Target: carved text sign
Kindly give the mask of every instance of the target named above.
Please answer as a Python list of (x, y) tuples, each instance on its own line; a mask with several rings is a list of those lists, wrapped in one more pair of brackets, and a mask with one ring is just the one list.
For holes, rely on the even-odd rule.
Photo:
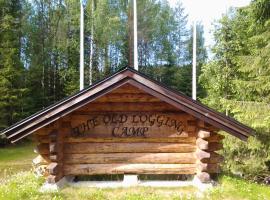
[(72, 137), (163, 137), (161, 136), (170, 137), (179, 137), (183, 132), (186, 125), (187, 115), (182, 114), (146, 113), (141, 113), (136, 112), (132, 113), (99, 113), (84, 115), (74, 115), (72, 118), (72, 128), (70, 132)]

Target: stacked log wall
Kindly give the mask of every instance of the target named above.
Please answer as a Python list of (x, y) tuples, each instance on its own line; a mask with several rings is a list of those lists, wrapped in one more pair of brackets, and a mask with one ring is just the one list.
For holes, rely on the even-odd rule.
[[(35, 134), (38, 143), (37, 150), (41, 157), (47, 161), (49, 175), (48, 182), (56, 182), (62, 177), (66, 175), (118, 174), (195, 174), (205, 182), (210, 180), (210, 174), (219, 172), (219, 164), (223, 158), (215, 152), (223, 147), (220, 143), (222, 136), (218, 135), (213, 127), (200, 121), (198, 122), (195, 117), (191, 116), (156, 98), (139, 90), (126, 85), (84, 106), (64, 117), (53, 125), (43, 128)], [(88, 124), (83, 124), (89, 116), (102, 115), (118, 115), (124, 113), (131, 116), (133, 113), (150, 115), (161, 114), (168, 116), (174, 116), (175, 120), (180, 119), (183, 123), (184, 130), (179, 134), (170, 127), (155, 127), (149, 123), (144, 125), (150, 127), (153, 132), (150, 135), (141, 137), (112, 137), (108, 127), (104, 126), (99, 126), (96, 132), (87, 131), (85, 135), (73, 136), (70, 131), (77, 126), (83, 126), (87, 128)]]
[(197, 173), (196, 175), (199, 180), (203, 182), (210, 182), (211, 180), (212, 175), (215, 174), (220, 173), (220, 163), (223, 162), (223, 156), (219, 155), (216, 151), (220, 151), (223, 147), (221, 142), (224, 137), (224, 136), (217, 133), (218, 130), (213, 127), (205, 122), (199, 121), (198, 126), (196, 143), (197, 149), (196, 153), (197, 159)]

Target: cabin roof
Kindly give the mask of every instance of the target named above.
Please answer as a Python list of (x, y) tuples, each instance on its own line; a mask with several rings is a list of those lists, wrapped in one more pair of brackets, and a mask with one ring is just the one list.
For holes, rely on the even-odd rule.
[(254, 130), (230, 117), (218, 112), (183, 94), (166, 86), (163, 84), (150, 78), (142, 73), (137, 71), (132, 68), (127, 67), (127, 68), (122, 69), (110, 76), (88, 87), (83, 90), (56, 103), (5, 129), (1, 133), (14, 143), (29, 135), (39, 129), (55, 121), (77, 109), (91, 102), (115, 89), (120, 87), (126, 84), (130, 84), (142, 90), (183, 111), (212, 125), (213, 126), (225, 131), (232, 135), (237, 137), (242, 140), (247, 140), (248, 137), (254, 133)]

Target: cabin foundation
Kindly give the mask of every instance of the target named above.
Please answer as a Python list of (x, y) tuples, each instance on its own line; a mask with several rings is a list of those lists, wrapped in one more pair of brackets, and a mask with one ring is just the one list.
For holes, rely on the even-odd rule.
[(213, 181), (205, 183), (203, 182), (195, 176), (193, 180), (185, 181), (177, 181), (173, 180), (169, 181), (153, 181), (149, 180), (145, 181), (139, 181), (137, 175), (127, 175), (125, 176), (123, 181), (84, 181), (74, 182), (74, 176), (64, 177), (61, 179), (56, 183), (51, 183), (45, 182), (39, 191), (44, 192), (49, 192), (58, 191), (67, 186), (78, 187), (100, 188), (121, 188), (138, 186), (141, 187), (184, 187), (191, 186), (195, 187), (200, 191), (204, 191), (210, 189), (217, 184), (217, 183)]

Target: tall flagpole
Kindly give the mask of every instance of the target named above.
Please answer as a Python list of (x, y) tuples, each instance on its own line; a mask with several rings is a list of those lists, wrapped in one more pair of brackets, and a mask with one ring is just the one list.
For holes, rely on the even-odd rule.
[(135, 0), (133, 0), (133, 18), (134, 24), (133, 22), (134, 28), (134, 67), (137, 71), (138, 69), (138, 54), (137, 39), (137, 1)]
[(197, 97), (196, 90), (197, 86), (196, 85), (196, 39), (197, 41), (196, 36), (196, 21), (194, 18), (193, 27), (193, 60), (192, 75), (192, 97), (195, 101), (196, 99), (196, 95)]
[(91, 11), (91, 29), (90, 44), (90, 54), (89, 61), (90, 59), (89, 64), (89, 85), (92, 85), (92, 74), (93, 58), (93, 45), (94, 35), (93, 37), (94, 31), (94, 0), (92, 0)]
[(84, 88), (84, 9), (83, 0), (79, 1), (81, 2), (80, 11), (81, 11), (80, 14), (80, 90), (83, 90)]

